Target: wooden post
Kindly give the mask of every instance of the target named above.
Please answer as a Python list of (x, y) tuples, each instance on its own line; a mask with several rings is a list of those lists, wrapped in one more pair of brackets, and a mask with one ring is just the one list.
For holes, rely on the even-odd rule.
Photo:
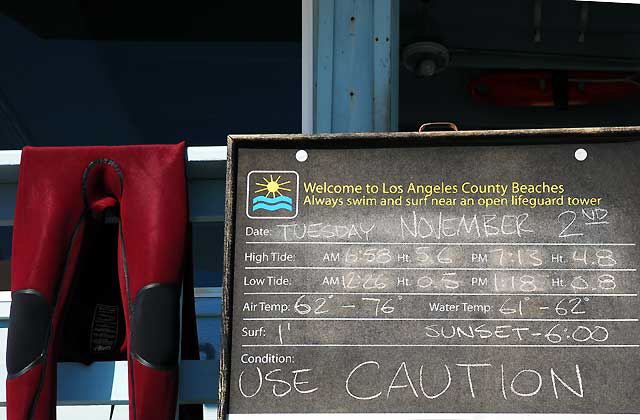
[[(397, 131), (398, 119), (399, 19), (399, 0), (307, 0), (303, 6), (303, 86), (303, 128), (306, 133)], [(313, 54), (307, 53), (311, 46)]]

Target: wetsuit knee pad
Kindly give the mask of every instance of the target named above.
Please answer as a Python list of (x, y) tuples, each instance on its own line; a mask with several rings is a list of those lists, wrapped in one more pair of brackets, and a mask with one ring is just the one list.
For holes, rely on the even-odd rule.
[(156, 369), (172, 369), (177, 367), (179, 352), (180, 316), (180, 295), (178, 285), (155, 283), (146, 286), (139, 291), (135, 300), (133, 315), (133, 324), (132, 349), (139, 362), (148, 367)]
[(35, 290), (29, 289), (13, 291), (10, 313), (10, 322), (8, 334), (7, 353), (7, 369), (9, 378), (18, 376), (30, 370), (45, 352), (51, 325), (52, 307), (42, 294)]

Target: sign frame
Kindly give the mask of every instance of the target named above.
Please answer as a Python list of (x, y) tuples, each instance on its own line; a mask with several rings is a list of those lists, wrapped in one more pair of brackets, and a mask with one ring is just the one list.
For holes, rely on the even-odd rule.
[(436, 132), (415, 132), (320, 134), (315, 135), (295, 134), (229, 135), (227, 139), (227, 161), (225, 203), (225, 225), (221, 343), (219, 387), (219, 402), (218, 419), (223, 420), (227, 418), (229, 407), (229, 386), (232, 331), (232, 300), (233, 294), (236, 214), (237, 206), (245, 207), (245, 203), (237, 202), (237, 160), (239, 148), (276, 148), (297, 150), (311, 147), (317, 149), (433, 147), (497, 146), (516, 145), (611, 143), (640, 140), (640, 126), (623, 127), (569, 128)]

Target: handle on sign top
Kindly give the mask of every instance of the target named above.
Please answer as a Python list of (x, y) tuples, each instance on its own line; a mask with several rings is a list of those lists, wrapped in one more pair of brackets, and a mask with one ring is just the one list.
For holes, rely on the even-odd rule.
[(425, 123), (421, 125), (418, 131), (419, 132), (426, 132), (428, 127), (429, 128), (440, 128), (442, 132), (443, 131), (445, 131), (441, 129), (445, 128), (449, 129), (451, 131), (459, 131), (459, 130), (456, 124), (449, 122), (432, 122), (430, 123)]

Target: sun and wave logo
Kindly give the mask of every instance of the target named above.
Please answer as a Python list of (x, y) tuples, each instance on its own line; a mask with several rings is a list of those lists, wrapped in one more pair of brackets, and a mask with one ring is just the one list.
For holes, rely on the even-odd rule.
[(291, 183), (291, 181), (285, 181), (281, 182), (282, 175), (277, 176), (274, 180), (273, 175), (270, 175), (268, 181), (266, 177), (263, 178), (264, 183), (256, 182), (256, 185), (262, 188), (256, 190), (255, 193), (263, 193), (266, 195), (261, 195), (253, 198), (252, 203), (252, 210), (255, 211), (260, 209), (268, 211), (274, 211), (282, 209), (292, 211), (293, 209), (291, 196), (290, 198), (282, 193), (291, 192), (291, 188), (284, 186)]
[(247, 217), (257, 219), (289, 219), (297, 216), (298, 179), (298, 173), (294, 171), (251, 171), (247, 177)]

